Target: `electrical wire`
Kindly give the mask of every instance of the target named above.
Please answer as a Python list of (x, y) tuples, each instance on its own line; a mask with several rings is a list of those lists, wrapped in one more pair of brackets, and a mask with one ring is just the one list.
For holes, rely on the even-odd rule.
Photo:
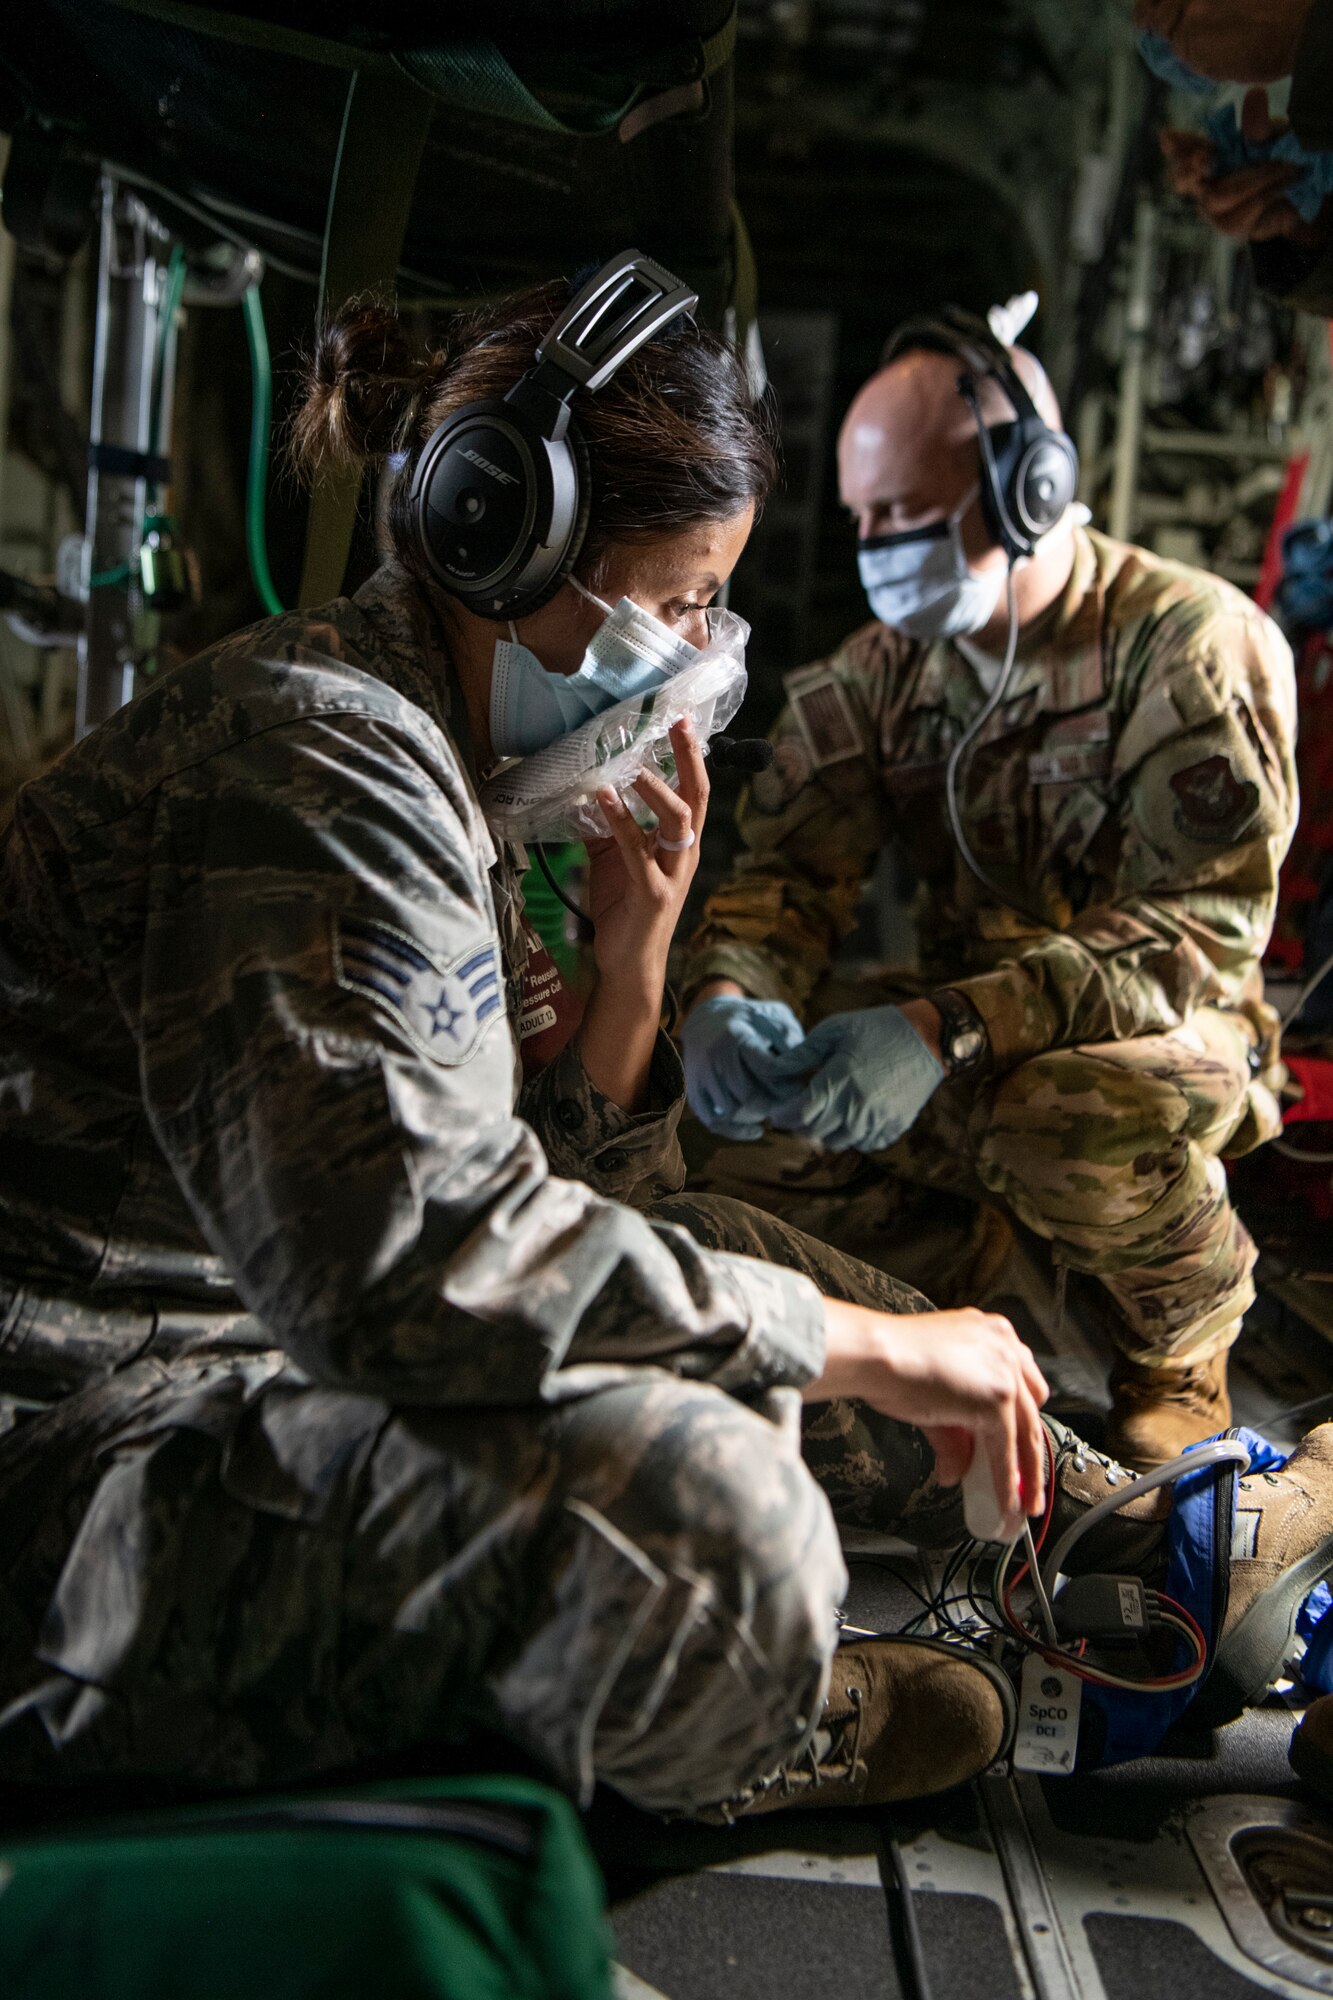
[(950, 827), (958, 852), (974, 878), (1004, 905), (1014, 909), (1044, 929), (1050, 929), (1050, 917), (1019, 899), (992, 879), (973, 853), (964, 830), (959, 795), (964, 762), (980, 734), (1007, 696), (1016, 660), (1019, 632), (1014, 565), (1011, 559), (1006, 580), (1008, 628), (1005, 653), (999, 678), (982, 708), (959, 739), (948, 759), (945, 775), (945, 801)]
[(1058, 1539), (1042, 1567), (1042, 1581), (1048, 1593), (1053, 1594), (1054, 1581), (1072, 1548), (1097, 1523), (1132, 1500), (1193, 1472), (1224, 1464), (1237, 1464), (1242, 1474), (1250, 1464), (1250, 1453), (1239, 1441), (1222, 1439), (1195, 1448), (1138, 1477), (1091, 1508), (1070, 1526)]
[(272, 406), (272, 384), (271, 361), (259, 285), (257, 281), (246, 288), (241, 300), (251, 364), (252, 396), (251, 423), (246, 492), (246, 544), (251, 577), (257, 593), (266, 610), (274, 616), (286, 610), (273, 583), (268, 558), (266, 534), (266, 506)]
[(1057, 1646), (1059, 1638), (1050, 1601), (1041, 1575), (1036, 1547), (1033, 1539), (1030, 1522), (1025, 1519), (1023, 1533), (1028, 1559), (1028, 1567), (1042, 1622), (1047, 1638), (1053, 1646)]
[(570, 898), (557, 881), (550, 866), (544, 845), (540, 842), (533, 842), (533, 848), (538, 866), (546, 881), (548, 886), (563, 906), (590, 932), (593, 927), (589, 913)]
[(1010, 1544), (1002, 1556), (997, 1579), (997, 1592), (1005, 1622), (1016, 1638), (1043, 1657), (1083, 1681), (1117, 1690), (1141, 1693), (1167, 1692), (1194, 1684), (1206, 1670), (1208, 1654), (1205, 1635), (1184, 1606), (1154, 1592), (1152, 1623), (1171, 1628), (1190, 1641), (1194, 1656), (1187, 1665), (1168, 1674), (1141, 1678), (1117, 1674), (1088, 1662), (1081, 1654), (1086, 1642), (1081, 1642), (1079, 1655), (1041, 1642), (1019, 1621), (1010, 1601), (1025, 1572), (1006, 1582), (1007, 1570), (1016, 1544)]

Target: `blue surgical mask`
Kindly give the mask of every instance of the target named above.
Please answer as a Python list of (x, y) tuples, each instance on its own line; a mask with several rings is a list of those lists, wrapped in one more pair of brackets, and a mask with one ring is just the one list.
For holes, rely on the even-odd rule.
[(1004, 580), (1004, 569), (997, 565), (981, 573), (971, 569), (962, 540), (961, 523), (978, 491), (975, 485), (947, 519), (922, 529), (872, 538), (859, 544), (857, 556), (859, 575), (874, 617), (912, 639), (930, 640), (965, 636), (983, 630), (995, 613)]
[(1138, 38), (1139, 55), (1152, 73), (1176, 89), (1195, 95), (1214, 95), (1220, 85), (1195, 69), (1178, 56), (1167, 38), (1156, 31), (1143, 31)]
[(573, 675), (549, 671), (519, 639), (511, 621), (509, 641), (498, 641), (494, 652), (489, 721), (492, 747), (499, 756), (529, 756), (625, 698), (653, 691), (698, 657), (698, 650), (626, 596), (611, 608), (571, 577), (572, 587), (607, 614)]

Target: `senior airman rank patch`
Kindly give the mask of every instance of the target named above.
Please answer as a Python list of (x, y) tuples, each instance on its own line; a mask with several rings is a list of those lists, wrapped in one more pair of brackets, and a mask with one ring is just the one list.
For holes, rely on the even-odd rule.
[(475, 943), (446, 963), (424, 949), (418, 940), (382, 921), (342, 915), (334, 934), (337, 983), (388, 1014), (422, 1053), (443, 1066), (456, 1066), (469, 1060), (491, 1020), (504, 1009), (504, 989), (499, 967), (499, 948), (495, 940)]

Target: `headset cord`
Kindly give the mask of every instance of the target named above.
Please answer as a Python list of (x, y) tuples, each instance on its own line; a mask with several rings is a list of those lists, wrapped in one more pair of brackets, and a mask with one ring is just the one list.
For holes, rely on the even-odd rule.
[(991, 878), (976, 858), (969, 844), (964, 830), (959, 799), (960, 779), (965, 760), (982, 731), (1006, 698), (1015, 665), (1019, 633), (1014, 567), (1011, 559), (1006, 582), (1008, 629), (1005, 653), (999, 679), (983, 707), (959, 739), (948, 759), (945, 776), (946, 807), (953, 839), (964, 862), (977, 881), (1003, 904), (1018, 911), (1044, 930), (1052, 928), (1049, 916), (1011, 894)]

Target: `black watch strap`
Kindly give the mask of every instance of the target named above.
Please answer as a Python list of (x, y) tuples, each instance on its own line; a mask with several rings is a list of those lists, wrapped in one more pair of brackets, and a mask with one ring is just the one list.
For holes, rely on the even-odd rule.
[(961, 993), (952, 989), (946, 989), (931, 996), (932, 1003), (941, 1015), (940, 1044), (947, 1076), (982, 1074), (990, 1059), (990, 1043), (984, 1021), (975, 1006)]

